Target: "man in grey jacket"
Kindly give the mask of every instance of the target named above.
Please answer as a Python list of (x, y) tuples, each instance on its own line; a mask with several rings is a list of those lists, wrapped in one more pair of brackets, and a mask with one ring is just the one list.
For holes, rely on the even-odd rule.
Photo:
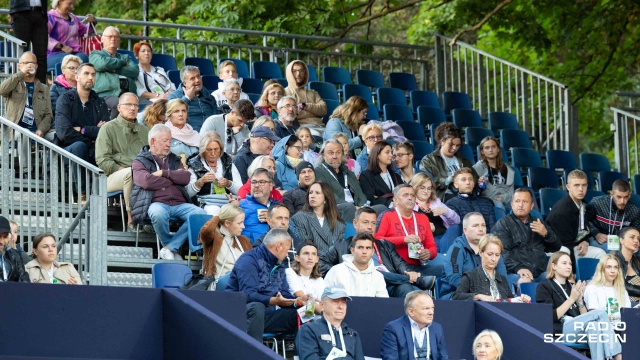
[(200, 137), (206, 133), (212, 131), (216, 132), (224, 142), (224, 152), (233, 157), (238, 151), (242, 144), (250, 136), (250, 131), (246, 123), (250, 120), (254, 118), (254, 107), (250, 100), (241, 99), (235, 102), (231, 110), (228, 114), (219, 114), (213, 115), (206, 119), (200, 130)]

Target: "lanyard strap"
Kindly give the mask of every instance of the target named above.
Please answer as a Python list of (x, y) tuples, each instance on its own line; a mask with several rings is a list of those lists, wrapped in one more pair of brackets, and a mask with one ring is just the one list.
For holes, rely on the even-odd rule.
[[(398, 216), (404, 232), (406, 237), (410, 235), (407, 230), (404, 223), (404, 219), (401, 215), (397, 207), (396, 206), (396, 210), (395, 210)], [(412, 217), (414, 225), (414, 229), (415, 235), (419, 236), (418, 230), (416, 217), (414, 212), (412, 210)]]
[[(569, 296), (565, 290), (559, 282), (554, 277), (554, 282), (558, 285), (566, 298), (567, 299), (569, 299)], [(576, 302), (574, 302), (571, 307), (572, 308), (576, 307)]]
[[(330, 333), (332, 345), (334, 347), (336, 347), (336, 341), (334, 333), (331, 325), (327, 320), (328, 328)], [(344, 341), (343, 333), (342, 330), (341, 325), (338, 329), (339, 334), (342, 347), (341, 351), (344, 353), (346, 348)]]
[[(612, 223), (608, 224), (608, 234), (612, 234), (615, 229), (615, 223), (616, 223), (618, 211), (616, 207), (616, 211), (615, 216)], [(622, 218), (620, 222), (620, 230), (622, 229), (624, 222), (624, 220), (626, 213), (623, 209), (623, 214)], [(613, 199), (611, 197), (610, 202), (610, 214), (609, 218), (611, 219), (613, 203)]]
[(381, 257), (380, 254), (379, 250), (374, 240), (373, 245), (374, 249), (379, 260), (380, 265), (383, 265), (383, 262)]

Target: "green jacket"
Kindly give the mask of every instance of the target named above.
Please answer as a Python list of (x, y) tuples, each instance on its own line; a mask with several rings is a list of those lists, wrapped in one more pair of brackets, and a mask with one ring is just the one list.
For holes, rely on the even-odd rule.
[[(6, 98), (7, 101), (6, 118), (17, 124), (22, 118), (26, 104), (28, 93), (24, 81), (24, 73), (19, 71), (0, 83), (0, 95)], [(45, 134), (50, 130), (53, 117), (51, 106), (50, 93), (48, 87), (36, 79), (33, 97), (33, 109), (37, 128)]]
[(95, 156), (98, 167), (104, 171), (107, 176), (117, 171), (121, 167), (131, 167), (133, 161), (141, 150), (143, 146), (148, 145), (148, 135), (149, 129), (145, 126), (140, 124), (136, 121), (132, 122), (127, 121), (119, 115), (116, 119), (108, 122), (101, 127), (98, 134), (95, 145)]
[[(448, 188), (449, 183), (447, 182), (448, 174), (445, 161), (441, 154), (439, 146), (436, 150), (426, 156), (421, 160), (419, 168), (431, 174), (435, 181), (436, 195), (438, 198), (442, 199)], [(470, 168), (473, 174), (475, 183), (478, 179), (478, 176), (469, 161), (456, 152), (455, 156), (463, 167)]]
[(89, 59), (94, 66), (96, 71), (96, 81), (93, 89), (100, 97), (113, 96), (120, 96), (120, 90), (119, 75), (127, 77), (129, 81), (129, 92), (136, 94), (137, 90), (135, 82), (139, 74), (139, 68), (130, 57), (129, 55), (117, 53), (112, 57), (106, 50), (96, 50), (91, 52)]
[[(346, 203), (343, 185), (344, 183), (344, 175), (336, 179), (335, 174), (331, 172), (325, 166), (330, 167), (323, 161), (320, 165), (315, 168), (316, 180), (317, 182), (322, 181), (326, 182), (332, 189), (335, 196), (336, 204)], [(341, 165), (339, 173), (347, 175), (347, 183), (353, 197), (355, 206), (362, 206), (366, 203), (367, 199), (361, 188), (358, 180), (353, 172), (349, 170), (345, 165)]]

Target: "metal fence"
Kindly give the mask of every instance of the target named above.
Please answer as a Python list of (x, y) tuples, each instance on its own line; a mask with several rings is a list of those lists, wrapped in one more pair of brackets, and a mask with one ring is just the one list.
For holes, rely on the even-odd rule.
[(638, 133), (640, 129), (640, 115), (621, 108), (611, 107), (613, 114), (614, 148), (616, 169), (630, 177), (634, 174), (638, 173), (639, 157), (638, 151), (639, 147), (639, 142)]
[(451, 38), (435, 34), (435, 72), (436, 80), (435, 89), (438, 94), (448, 91), (467, 93), (471, 98), (473, 106), (485, 117), (491, 112), (500, 111), (514, 113), (518, 118), (520, 127), (539, 140), (541, 152), (551, 149), (561, 149), (575, 152), (577, 148), (577, 119), (573, 116), (575, 112), (571, 105), (569, 88), (564, 84), (511, 63), (461, 42), (450, 45)]

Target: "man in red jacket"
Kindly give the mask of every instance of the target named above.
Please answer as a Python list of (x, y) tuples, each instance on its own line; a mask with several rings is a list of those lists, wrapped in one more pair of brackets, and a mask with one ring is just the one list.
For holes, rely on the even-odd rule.
[(403, 184), (395, 187), (394, 192), (394, 198), (395, 210), (386, 212), (382, 217), (379, 228), (375, 235), (375, 239), (383, 239), (394, 243), (399, 254), (412, 268), (424, 275), (442, 276), (444, 264), (443, 256), (438, 253), (427, 215), (413, 211), (416, 198), (414, 189), (409, 185)]

